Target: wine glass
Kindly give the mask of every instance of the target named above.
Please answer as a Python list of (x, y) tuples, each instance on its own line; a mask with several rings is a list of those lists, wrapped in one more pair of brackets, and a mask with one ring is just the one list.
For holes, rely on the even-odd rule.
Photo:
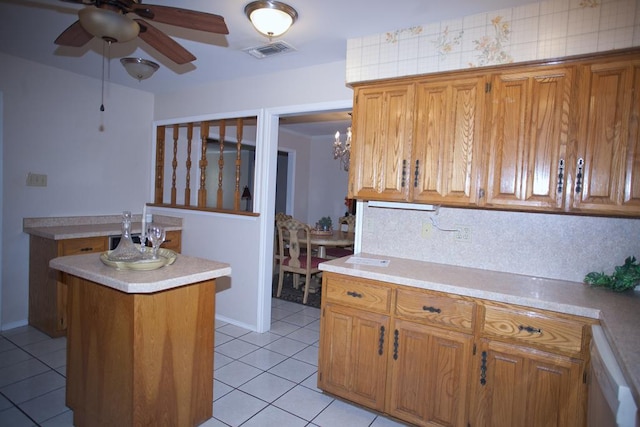
[(166, 236), (166, 233), (164, 228), (160, 226), (154, 225), (150, 225), (147, 230), (147, 237), (150, 242), (152, 246), (152, 259), (157, 259), (158, 257), (157, 253), (160, 246), (165, 240)]
[(144, 259), (146, 255), (146, 246), (147, 236), (148, 234), (147, 227), (145, 227), (141, 230), (140, 239), (140, 251), (142, 255)]

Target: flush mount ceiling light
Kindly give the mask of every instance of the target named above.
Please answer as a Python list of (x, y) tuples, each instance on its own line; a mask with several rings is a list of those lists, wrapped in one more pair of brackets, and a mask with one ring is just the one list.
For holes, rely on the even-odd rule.
[(152, 76), (154, 72), (158, 70), (159, 66), (158, 64), (152, 61), (140, 58), (135, 58), (130, 57), (126, 58), (122, 58), (120, 61), (128, 73), (133, 77), (140, 81), (148, 78)]
[(140, 29), (138, 23), (118, 12), (111, 10), (92, 7), (82, 9), (78, 12), (80, 24), (87, 32), (94, 36), (109, 42), (124, 42), (132, 40), (138, 36)]
[(253, 1), (245, 6), (245, 13), (256, 29), (256, 30), (270, 38), (277, 37), (285, 33), (298, 18), (298, 14), (296, 10), (287, 4), (278, 1), (268, 0)]

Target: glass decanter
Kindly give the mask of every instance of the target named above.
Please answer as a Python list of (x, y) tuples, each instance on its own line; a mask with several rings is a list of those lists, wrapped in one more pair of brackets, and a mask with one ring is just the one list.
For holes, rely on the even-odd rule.
[(122, 233), (121, 238), (116, 248), (108, 254), (108, 259), (114, 261), (136, 261), (141, 259), (142, 255), (140, 251), (133, 242), (131, 236), (131, 211), (124, 211), (122, 215)]

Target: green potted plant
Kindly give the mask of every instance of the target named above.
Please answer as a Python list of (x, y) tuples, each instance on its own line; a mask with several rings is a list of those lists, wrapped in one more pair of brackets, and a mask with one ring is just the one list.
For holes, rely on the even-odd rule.
[(332, 222), (331, 218), (332, 217), (327, 216), (320, 218), (320, 219), (316, 224), (316, 228), (321, 231), (331, 231), (332, 229)]
[(604, 287), (612, 290), (616, 292), (621, 292), (634, 289), (640, 282), (640, 265), (633, 256), (625, 258), (625, 263), (620, 266), (616, 266), (612, 275), (608, 275), (603, 272), (592, 272), (586, 275), (584, 281), (585, 283), (595, 287)]

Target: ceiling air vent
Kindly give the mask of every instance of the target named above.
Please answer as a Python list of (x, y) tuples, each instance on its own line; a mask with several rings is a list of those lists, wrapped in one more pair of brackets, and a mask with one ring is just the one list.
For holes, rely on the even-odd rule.
[(243, 49), (243, 51), (255, 57), (256, 58), (260, 59), (292, 51), (295, 51), (295, 48), (283, 41), (278, 41), (261, 46)]

